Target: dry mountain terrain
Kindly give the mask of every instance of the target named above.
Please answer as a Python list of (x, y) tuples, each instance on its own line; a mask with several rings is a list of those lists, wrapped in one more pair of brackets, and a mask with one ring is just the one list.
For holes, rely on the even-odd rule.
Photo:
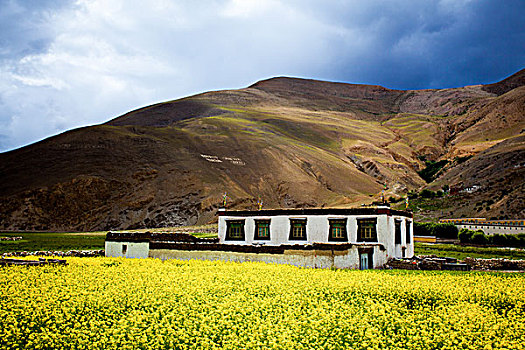
[[(454, 216), (525, 217), (524, 201), (525, 155), (525, 69), (499, 83), (438, 90), (399, 91), (377, 86), (346, 84), (283, 77), (261, 81), (245, 89), (211, 92), (141, 108), (100, 125), (72, 130), (26, 147), (0, 154), (0, 230), (101, 230), (168, 226), (205, 223), (213, 221), (223, 193), (228, 192), (228, 207), (254, 209), (259, 195), (264, 201), (264, 207), (354, 206), (378, 200), (382, 189), (387, 185), (387, 196), (404, 196), (409, 190), (438, 189), (445, 184), (458, 188), (476, 185), (476, 193), (458, 194), (458, 211), (443, 212), (442, 216)], [(449, 161), (428, 185), (418, 174), (431, 161)], [(490, 199), (494, 202), (480, 211), (478, 201)]]

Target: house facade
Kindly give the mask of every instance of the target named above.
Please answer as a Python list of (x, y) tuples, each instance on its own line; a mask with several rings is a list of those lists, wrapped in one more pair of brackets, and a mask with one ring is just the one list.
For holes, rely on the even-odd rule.
[[(408, 212), (393, 210), (388, 207), (378, 207), (369, 208), (331, 208), (309, 209), (276, 209), (249, 211), (235, 211), (219, 210), (218, 234), (220, 243), (234, 245), (279, 246), (287, 246), (290, 254), (299, 247), (315, 246), (319, 248), (325, 247), (329, 250), (335, 247), (345, 247), (344, 253), (333, 257), (333, 266), (341, 268), (358, 268), (362, 269), (382, 267), (390, 258), (412, 257), (414, 255), (412, 214)], [(300, 264), (307, 266), (316, 265), (315, 262)], [(313, 257), (316, 258), (316, 253), (312, 252)]]
[(278, 209), (258, 210), (231, 210), (219, 209), (218, 214), (218, 239), (200, 239), (189, 235), (145, 233), (109, 233), (106, 237), (106, 256), (123, 257), (173, 259), (199, 259), (233, 261), (238, 262), (257, 261), (316, 268), (334, 268), (361, 269), (380, 268), (391, 258), (411, 257), (414, 255), (412, 214), (408, 212), (393, 210), (387, 206), (359, 208)]

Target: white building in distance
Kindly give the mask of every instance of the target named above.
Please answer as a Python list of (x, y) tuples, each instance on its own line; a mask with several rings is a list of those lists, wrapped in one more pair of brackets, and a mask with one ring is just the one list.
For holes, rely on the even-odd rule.
[(458, 230), (465, 228), (469, 230), (478, 231), (482, 230), (485, 235), (503, 234), (525, 234), (525, 219), (507, 220), (488, 220), (484, 218), (460, 218), (458, 219), (442, 219), (438, 221), (441, 223), (452, 223), (457, 226)]

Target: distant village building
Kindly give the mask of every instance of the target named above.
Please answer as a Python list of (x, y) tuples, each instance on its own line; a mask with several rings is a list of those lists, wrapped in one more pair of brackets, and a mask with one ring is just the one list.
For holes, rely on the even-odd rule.
[(317, 268), (333, 268), (365, 269), (382, 267), (390, 258), (412, 257), (414, 254), (412, 213), (403, 211), (393, 210), (386, 206), (364, 208), (280, 209), (256, 210), (219, 210), (218, 239), (199, 239), (189, 235), (165, 234), (150, 234), (108, 233), (106, 240), (106, 256), (171, 259), (204, 259), (242, 262), (249, 261), (259, 261)]
[(464, 228), (475, 231), (482, 230), (486, 235), (503, 234), (518, 234), (525, 233), (525, 219), (511, 220), (488, 220), (484, 218), (460, 218), (458, 219), (443, 219), (438, 222), (445, 223), (452, 223), (457, 226), (458, 230), (460, 230)]
[(474, 185), (466, 187), (461, 191), (468, 193), (472, 193), (480, 189), (480, 186), (478, 185)]

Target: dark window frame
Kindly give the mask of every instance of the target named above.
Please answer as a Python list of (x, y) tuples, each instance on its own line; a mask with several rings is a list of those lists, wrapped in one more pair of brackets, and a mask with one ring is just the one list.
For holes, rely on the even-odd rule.
[[(290, 241), (294, 240), (303, 241), (307, 240), (307, 220), (306, 218), (304, 219), (289, 219), (290, 223), (289, 239)], [(293, 236), (293, 232), (294, 224), (302, 224), (302, 225), (304, 229), (304, 236), (300, 237), (295, 237)]]
[[(347, 218), (331, 218), (333, 219), (328, 219), (329, 223), (328, 241), (343, 242), (348, 242)], [(333, 231), (336, 226), (334, 225), (342, 225), (342, 237), (334, 237), (334, 231)]]
[[(357, 241), (360, 242), (376, 242), (378, 241), (377, 232), (377, 218), (358, 218), (357, 221)], [(373, 231), (371, 235), (371, 237), (364, 237), (363, 234), (363, 224), (366, 224), (364, 223), (368, 224), (373, 223)]]
[(402, 243), (402, 237), (401, 228), (402, 220), (398, 219), (395, 219), (394, 222), (394, 244), (399, 245), (403, 244)]
[(411, 242), (411, 222), (410, 220), (406, 220), (405, 222), (405, 226), (406, 244), (412, 243)]
[[(226, 220), (226, 226), (227, 224), (225, 240), (228, 241), (244, 241), (245, 239), (245, 220), (243, 219), (237, 219), (233, 220)], [(232, 237), (231, 234), (232, 224), (240, 224), (241, 226), (241, 236), (239, 237)]]
[[(271, 219), (255, 219), (254, 221), (255, 223), (254, 240), (271, 240), (271, 230), (270, 232)], [(264, 237), (265, 236), (259, 236), (259, 225), (262, 223), (266, 223), (268, 228), (268, 236)]]

